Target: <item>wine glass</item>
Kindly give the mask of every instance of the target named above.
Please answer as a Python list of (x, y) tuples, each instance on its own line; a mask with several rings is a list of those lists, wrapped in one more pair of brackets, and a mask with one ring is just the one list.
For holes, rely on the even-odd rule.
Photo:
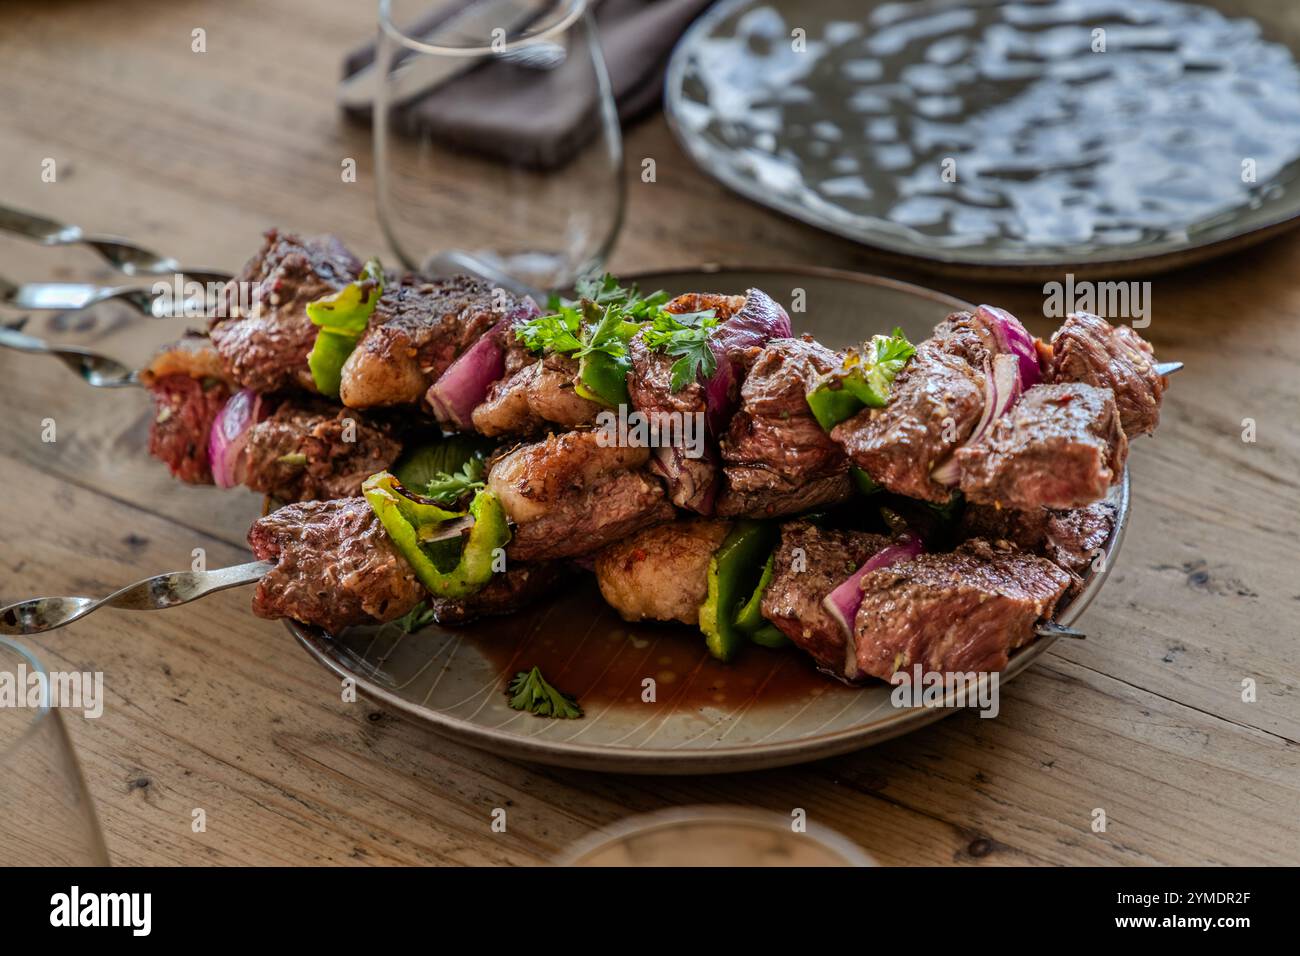
[(520, 291), (564, 289), (602, 269), (621, 222), (625, 190), (618, 118), (592, 15), (585, 0), (476, 0), (472, 3), (381, 0), (375, 70), (374, 135), (379, 217), (388, 238), (406, 267), (433, 276), (467, 271)]
[(6, 695), (0, 710), (0, 866), (105, 866), (110, 862), (89, 794), (86, 790), (70, 741), (57, 708), (51, 707), (49, 698), (32, 691), (33, 686), (50, 686), (49, 675), (36, 657), (22, 644), (0, 637), (0, 680), (10, 682), (17, 696)]

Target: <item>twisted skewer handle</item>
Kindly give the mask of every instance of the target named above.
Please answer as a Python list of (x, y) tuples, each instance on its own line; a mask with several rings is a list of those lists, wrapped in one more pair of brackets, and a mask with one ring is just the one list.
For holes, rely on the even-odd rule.
[(46, 597), (31, 599), (0, 608), (0, 635), (23, 635), (39, 633), (62, 627), (102, 607), (110, 607), (132, 610), (159, 610), (190, 602), (208, 594), (257, 581), (275, 566), (273, 562), (257, 561), (207, 572), (183, 571), (166, 573), (137, 582), (100, 599), (81, 597)]

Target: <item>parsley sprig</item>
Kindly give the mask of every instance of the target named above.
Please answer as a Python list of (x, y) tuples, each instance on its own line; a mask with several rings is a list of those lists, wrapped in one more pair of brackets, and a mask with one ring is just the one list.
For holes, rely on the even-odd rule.
[(547, 314), (520, 324), (516, 329), (517, 336), (533, 352), (555, 352), (581, 359), (597, 354), (605, 355), (616, 367), (629, 368), (628, 344), (639, 331), (650, 349), (666, 353), (676, 359), (672, 367), (672, 387), (675, 392), (701, 377), (708, 378), (716, 369), (716, 359), (709, 345), (710, 330), (719, 324), (713, 310), (675, 315), (663, 309), (670, 297), (662, 290), (644, 296), (635, 285), (623, 287), (614, 276), (607, 274), (600, 279), (577, 283), (578, 300), (565, 300), (552, 295)]
[(441, 504), (454, 505), (468, 495), (485, 487), (486, 466), (482, 458), (473, 456), (455, 473), (439, 473), (429, 481), (424, 491), (424, 496)]
[(546, 681), (538, 667), (534, 666), (530, 671), (519, 671), (508, 687), (509, 706), (513, 709), (527, 711), (535, 715), (563, 719), (575, 719), (583, 716), (583, 711), (574, 697), (558, 690)]
[(409, 634), (428, 626), (434, 622), (434, 614), (427, 601), (420, 601), (411, 611), (399, 618), (395, 619), (391, 624), (404, 633)]
[(716, 359), (709, 342), (710, 330), (718, 325), (718, 320), (713, 309), (694, 313), (678, 314), (661, 311), (653, 317), (643, 336), (647, 346), (654, 350), (662, 351), (678, 360), (672, 366), (672, 391), (678, 391), (697, 379), (710, 377), (716, 369)]

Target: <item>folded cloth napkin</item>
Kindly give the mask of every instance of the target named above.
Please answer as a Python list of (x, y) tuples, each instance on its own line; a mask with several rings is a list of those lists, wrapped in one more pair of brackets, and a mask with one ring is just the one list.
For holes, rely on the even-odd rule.
[[(573, 55), (556, 68), (540, 68), (523, 60), (489, 58), (399, 108), (398, 128), (412, 134), (431, 136), (442, 144), (488, 154), (508, 161), (538, 168), (553, 168), (564, 164), (591, 137), (598, 107), (593, 72), (586, 57)], [(619, 119), (626, 124), (659, 104), (668, 57), (679, 36), (711, 0), (593, 0), (594, 15)], [(375, 61), (374, 43), (350, 53), (344, 61), (345, 79)], [(360, 107), (344, 109), (350, 119), (370, 123), (372, 110)]]

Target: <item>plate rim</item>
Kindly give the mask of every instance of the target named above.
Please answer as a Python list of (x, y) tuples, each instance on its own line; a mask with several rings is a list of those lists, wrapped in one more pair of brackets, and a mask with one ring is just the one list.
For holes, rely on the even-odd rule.
[[(728, 746), (690, 751), (670, 748), (579, 744), (505, 732), (417, 705), (389, 691), (359, 671), (348, 668), (334, 648), (332, 638), (321, 629), (286, 619), (283, 625), (317, 662), (341, 679), (351, 679), (360, 693), (448, 738), (505, 757), (583, 770), (654, 775), (729, 773), (788, 766), (860, 750), (922, 728), (962, 709), (952, 705), (956, 691), (946, 694), (941, 704), (896, 710), (875, 725), (850, 727), (817, 735), (773, 743)], [(709, 263), (699, 267), (667, 267), (626, 273), (625, 278), (638, 279), (681, 273), (712, 275), (771, 272), (843, 280), (917, 295), (948, 307), (973, 309), (973, 305), (948, 294), (889, 277), (819, 266), (775, 266), (753, 267)], [(1068, 627), (1080, 617), (1104, 585), (1119, 555), (1130, 517), (1130, 474), (1126, 465), (1118, 490), (1116, 524), (1106, 544), (1103, 569), (1093, 574), (1058, 617), (1058, 623)], [(1057, 636), (1040, 637), (1014, 653), (998, 678), (1000, 686), (1010, 681), (1051, 648)]]
[[(1279, 214), (1245, 230), (1202, 242), (1190, 241), (1156, 253), (1141, 253), (1140, 247), (1126, 246), (1114, 252), (1072, 260), (1009, 259), (995, 262), (988, 259), (961, 255), (958, 249), (932, 248), (925, 253), (912, 246), (905, 248), (890, 242), (887, 234), (872, 229), (869, 237), (834, 223), (821, 221), (811, 209), (746, 187), (744, 178), (733, 174), (728, 167), (711, 164), (700, 139), (689, 136), (680, 119), (681, 82), (692, 44), (717, 22), (748, 6), (765, 0), (721, 0), (692, 22), (674, 48), (665, 71), (662, 113), (677, 144), (699, 170), (742, 199), (828, 234), (847, 240), (903, 264), (943, 274), (999, 281), (1038, 281), (1059, 277), (1062, 272), (1089, 273), (1099, 270), (1116, 279), (1164, 272), (1233, 253), (1300, 227), (1300, 200), (1291, 214)], [(1282, 43), (1300, 62), (1300, 47)], [(870, 0), (875, 6), (889, 0)]]

